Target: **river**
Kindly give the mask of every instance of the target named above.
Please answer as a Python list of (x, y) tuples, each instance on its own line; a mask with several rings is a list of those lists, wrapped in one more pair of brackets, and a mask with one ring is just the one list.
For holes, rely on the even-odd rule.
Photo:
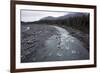
[(89, 59), (89, 53), (86, 48), (83, 47), (83, 43), (76, 38), (70, 35), (68, 31), (63, 28), (56, 26), (52, 26), (50, 27), (55, 27), (58, 31), (58, 35), (54, 35), (47, 40), (45, 44), (46, 44), (46, 48), (48, 49), (48, 52), (47, 52), (49, 56), (50, 57), (46, 59), (48, 60), (53, 60), (51, 59), (58, 60), (78, 60)]

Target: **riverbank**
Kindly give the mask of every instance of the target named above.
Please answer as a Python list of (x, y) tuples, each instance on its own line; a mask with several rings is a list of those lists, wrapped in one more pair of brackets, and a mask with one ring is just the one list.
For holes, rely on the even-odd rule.
[(75, 29), (71, 27), (63, 26), (59, 26), (67, 30), (71, 36), (72, 35), (74, 37), (75, 37), (82, 42), (83, 42), (83, 46), (89, 51), (89, 33), (85, 33), (77, 29)]
[(21, 28), (21, 62), (29, 62), (37, 60), (37, 61), (41, 59), (41, 57), (38, 57), (42, 55), (45, 50), (44, 48), (45, 46), (45, 44), (44, 44), (46, 40), (55, 34), (56, 35), (57, 34), (57, 30), (53, 27), (49, 27), (49, 25), (41, 24), (43, 25), (35, 24), (30, 24), (26, 25), (22, 25)]

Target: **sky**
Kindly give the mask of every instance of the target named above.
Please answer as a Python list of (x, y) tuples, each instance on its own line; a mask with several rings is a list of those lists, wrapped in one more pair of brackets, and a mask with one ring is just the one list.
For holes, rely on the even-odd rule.
[(69, 12), (64, 12), (50, 11), (41, 11), (27, 10), (21, 10), (21, 21), (28, 22), (40, 20), (41, 18), (49, 16), (57, 17), (67, 15), (68, 13)]

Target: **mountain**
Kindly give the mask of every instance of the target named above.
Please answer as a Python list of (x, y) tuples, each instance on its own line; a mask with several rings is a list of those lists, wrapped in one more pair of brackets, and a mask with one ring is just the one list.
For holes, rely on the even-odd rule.
[(48, 16), (46, 17), (45, 17), (39, 20), (55, 20), (56, 18), (52, 16)]
[(85, 15), (86, 16), (88, 14), (82, 13), (71, 13), (67, 14), (63, 16), (56, 17), (50, 16), (45, 17), (40, 19), (39, 21), (50, 20), (62, 20), (74, 17), (81, 17)]
[(86, 16), (86, 14), (82, 13), (71, 13), (63, 16), (61, 16), (56, 19), (60, 20), (69, 19), (69, 18), (78, 17)]

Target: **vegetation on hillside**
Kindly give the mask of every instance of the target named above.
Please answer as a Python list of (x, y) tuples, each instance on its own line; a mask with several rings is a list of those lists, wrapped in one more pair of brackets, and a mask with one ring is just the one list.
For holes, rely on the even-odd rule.
[(37, 24), (44, 24), (53, 25), (57, 25), (63, 27), (70, 27), (81, 31), (87, 33), (89, 33), (89, 14), (82, 13), (78, 15), (78, 12), (75, 16), (75, 14), (72, 16), (67, 17), (67, 15), (59, 17), (60, 18), (54, 19), (53, 18), (49, 20), (50, 19), (40, 19), (39, 21), (29, 22), (22, 22), (22, 24), (34, 24), (32, 23)]

